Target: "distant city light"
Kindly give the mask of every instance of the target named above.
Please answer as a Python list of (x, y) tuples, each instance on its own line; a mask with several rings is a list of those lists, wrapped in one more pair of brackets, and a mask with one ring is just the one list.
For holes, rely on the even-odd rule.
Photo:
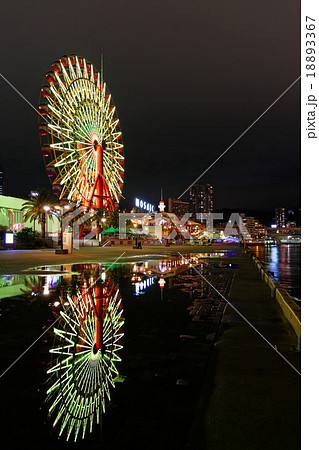
[(277, 225), (276, 224), (272, 224), (271, 227), (272, 228), (277, 228)]

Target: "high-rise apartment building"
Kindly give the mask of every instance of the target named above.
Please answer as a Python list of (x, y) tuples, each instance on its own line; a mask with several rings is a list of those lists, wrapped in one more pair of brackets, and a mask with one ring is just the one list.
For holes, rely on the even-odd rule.
[(285, 227), (286, 225), (286, 219), (285, 208), (281, 207), (277, 207), (275, 210), (275, 221), (277, 226), (280, 227)]
[(196, 184), (190, 188), (190, 211), (192, 214), (192, 216), (195, 220), (203, 222), (206, 219), (196, 219), (196, 214), (207, 213), (213, 213), (213, 187), (209, 184), (202, 185)]

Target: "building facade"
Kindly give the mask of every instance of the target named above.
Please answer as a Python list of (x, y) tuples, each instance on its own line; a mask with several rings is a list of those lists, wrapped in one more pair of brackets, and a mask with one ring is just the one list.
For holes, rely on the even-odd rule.
[(280, 227), (285, 227), (286, 225), (286, 217), (285, 208), (281, 207), (277, 207), (275, 210), (275, 221), (277, 226)]
[(194, 184), (190, 189), (190, 211), (194, 220), (201, 222), (205, 222), (205, 219), (200, 219), (196, 217), (197, 214), (208, 213), (213, 213), (213, 186), (209, 184), (202, 185), (198, 184)]
[[(24, 213), (22, 210), (23, 205), (26, 200), (24, 199), (8, 196), (0, 195), (0, 226), (5, 227), (10, 230), (14, 231), (18, 231), (24, 229), (22, 228), (28, 227), (40, 232), (41, 230), (41, 225), (36, 221), (34, 222), (29, 220), (27, 221), (24, 220)], [(46, 220), (46, 228), (47, 236), (53, 237), (58, 235), (60, 225), (58, 217), (53, 217), (52, 220)]]
[(262, 241), (265, 239), (266, 233), (266, 227), (259, 222), (259, 220), (253, 217), (246, 216), (243, 212), (241, 215), (240, 213), (243, 223), (243, 224), (246, 228), (250, 236), (253, 241)]
[(190, 212), (190, 203), (188, 202), (181, 201), (173, 198), (169, 198), (168, 201), (168, 212), (170, 213), (174, 213), (177, 217), (181, 217), (185, 214)]

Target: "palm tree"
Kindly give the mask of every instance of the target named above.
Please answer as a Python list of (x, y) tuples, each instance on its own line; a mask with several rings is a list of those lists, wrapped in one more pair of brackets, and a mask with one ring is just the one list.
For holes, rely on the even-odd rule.
[(98, 226), (103, 226), (103, 224), (106, 220), (108, 216), (108, 211), (103, 208), (96, 208), (92, 217), (92, 221), (96, 221)]
[(119, 226), (119, 211), (116, 209), (110, 213), (107, 224), (109, 227), (118, 228)]
[[(51, 207), (54, 203), (51, 193), (44, 188), (41, 188), (38, 192), (38, 196), (32, 196), (29, 200), (24, 203), (22, 207), (22, 211), (25, 211), (24, 216), (24, 220), (28, 220), (39, 221), (41, 225), (41, 237), (45, 239), (45, 234), (46, 212), (44, 209), (45, 205)], [(52, 220), (52, 213), (48, 213), (50, 219)]]
[(97, 208), (95, 211), (94, 217), (93, 215), (91, 219), (96, 221), (98, 226), (102, 228), (104, 226), (116, 228), (119, 226), (119, 214), (118, 210), (114, 210), (111, 212), (109, 212), (105, 209), (101, 208)]

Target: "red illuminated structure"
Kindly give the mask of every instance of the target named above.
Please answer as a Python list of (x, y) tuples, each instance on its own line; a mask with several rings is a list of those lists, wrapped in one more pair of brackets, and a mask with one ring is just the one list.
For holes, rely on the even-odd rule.
[(62, 57), (51, 65), (41, 89), (39, 105), (39, 129), (41, 152), (46, 168), (46, 172), (52, 184), (52, 190), (59, 199), (74, 203), (78, 206), (83, 206), (85, 211), (98, 209), (106, 211), (106, 215), (110, 215), (118, 207), (123, 187), (124, 173), (124, 158), (122, 134), (115, 106), (111, 95), (101, 75), (94, 66), (82, 57), (74, 55)]

